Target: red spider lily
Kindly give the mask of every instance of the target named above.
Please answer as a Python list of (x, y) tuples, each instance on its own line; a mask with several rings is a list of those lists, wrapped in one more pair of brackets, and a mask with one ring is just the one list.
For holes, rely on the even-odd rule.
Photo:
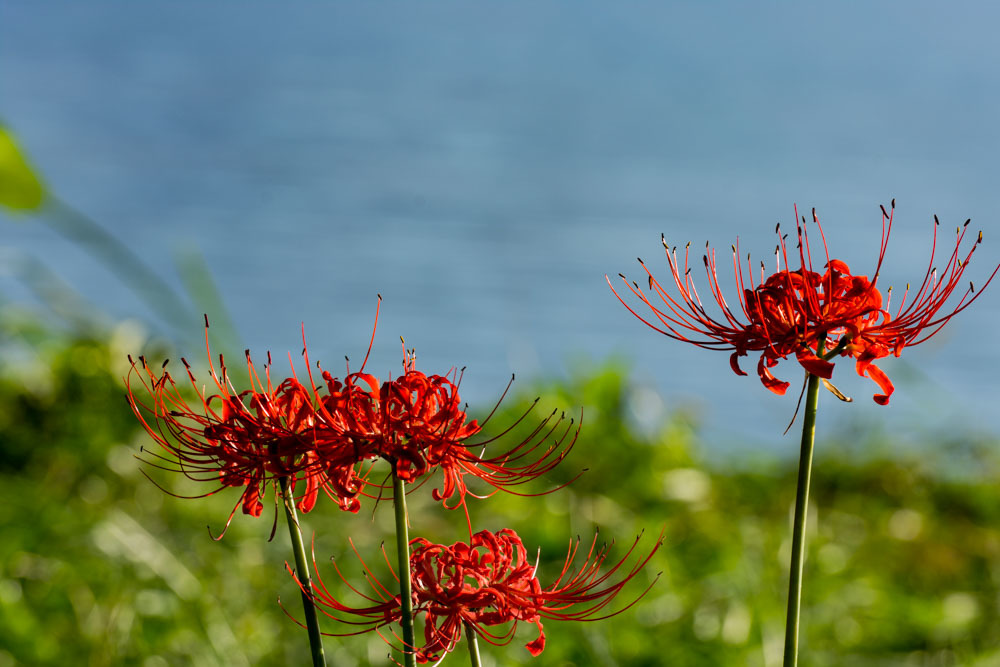
[[(182, 359), (193, 391), (201, 404), (193, 407), (166, 368), (166, 361), (159, 377), (140, 356), (138, 365), (134, 362), (126, 381), (129, 403), (146, 430), (168, 455), (146, 452), (152, 459), (145, 462), (157, 467), (182, 473), (194, 481), (216, 481), (220, 486), (199, 497), (211, 495), (226, 487), (246, 487), (226, 523), (227, 528), (241, 503), (244, 514), (259, 516), (263, 509), (261, 499), (268, 484), (276, 485), (280, 478), (288, 478), (293, 490), (300, 481), (305, 486), (296, 504), (303, 513), (314, 508), (320, 487), (339, 502), (342, 509), (356, 512), (360, 506), (357, 496), (365, 484), (355, 469), (356, 460), (350, 456), (341, 456), (337, 468), (329, 451), (323, 461), (317, 456), (315, 444), (320, 425), (315, 408), (316, 394), (293, 377), (273, 386), (270, 375), (270, 354), (262, 383), (247, 350), (246, 357), (251, 389), (239, 392), (232, 387), (223, 356), (219, 356), (220, 372), (216, 371), (209, 352), (210, 376), (218, 393), (207, 393), (198, 383), (187, 361)], [(137, 377), (143, 391), (137, 392), (133, 377)], [(140, 395), (151, 398), (148, 404)]]
[[(539, 655), (546, 645), (541, 619), (588, 621), (601, 620), (625, 611), (649, 590), (655, 580), (627, 606), (611, 612), (602, 613), (620, 591), (647, 564), (662, 542), (662, 535), (650, 553), (626, 568), (626, 564), (640, 541), (638, 537), (622, 558), (601, 573), (609, 554), (608, 545), (598, 548), (596, 535), (582, 563), (574, 568), (580, 549), (579, 540), (571, 544), (559, 576), (549, 587), (543, 589), (536, 575), (538, 565), (529, 562), (522, 540), (513, 530), (503, 529), (496, 533), (481, 531), (472, 536), (469, 543), (457, 542), (451, 545), (434, 544), (423, 538), (411, 540), (410, 568), (413, 585), (413, 614), (423, 620), (425, 644), (420, 647), (402, 647), (415, 652), (418, 662), (435, 661), (456, 647), (466, 626), (470, 627), (487, 642), (499, 646), (512, 642), (518, 622), (535, 623), (540, 635), (525, 646), (533, 657)], [(367, 606), (351, 607), (340, 602), (319, 577), (315, 583), (314, 601), (328, 617), (363, 629), (332, 636), (346, 636), (380, 629), (401, 620), (400, 598), (380, 582), (362, 561), (373, 595), (366, 595), (349, 584), (334, 560), (338, 575), (350, 589), (368, 602)], [(622, 574), (619, 580), (611, 581), (620, 570)]]
[[(656, 306), (637, 284), (622, 277), (627, 287), (651, 310), (655, 319), (646, 319), (630, 307), (608, 281), (619, 300), (640, 320), (666, 336), (708, 349), (732, 350), (730, 362), (735, 374), (746, 375), (738, 365), (738, 358), (759, 350), (758, 375), (767, 389), (782, 395), (790, 384), (776, 378), (769, 370), (792, 353), (807, 372), (829, 381), (833, 370), (832, 358), (838, 355), (855, 358), (857, 374), (873, 379), (883, 392), (872, 397), (878, 404), (887, 404), (894, 388), (887, 375), (872, 362), (890, 355), (900, 356), (905, 347), (918, 344), (934, 336), (951, 319), (979, 297), (971, 283), (951, 309), (944, 308), (962, 281), (962, 276), (982, 238), (981, 231), (963, 259), (959, 253), (970, 221), (956, 230), (956, 244), (941, 272), (935, 266), (938, 221), (936, 215), (930, 261), (922, 283), (907, 303), (911, 290), (909, 284), (895, 312), (890, 311), (891, 286), (884, 299), (877, 286), (893, 221), (894, 199), (889, 213), (882, 207), (881, 245), (873, 276), (853, 275), (845, 262), (830, 258), (822, 228), (813, 209), (813, 221), (820, 234), (826, 258), (823, 274), (813, 270), (806, 219), (796, 212), (799, 270), (781, 269), (781, 264), (789, 266), (785, 237), (779, 234), (775, 273), (766, 278), (762, 262), (760, 281), (755, 285), (749, 255), (744, 272), (737, 246), (733, 246), (733, 262), (743, 320), (727, 304), (718, 282), (714, 249), (703, 257), (711, 294), (721, 309), (721, 317), (709, 316), (695, 287), (688, 262), (690, 243), (685, 251), (683, 271), (675, 250), (663, 242), (672, 278), (680, 297), (671, 296), (639, 259), (648, 276), (649, 287), (664, 303)], [(983, 286), (988, 285), (997, 273), (997, 267)]]
[[(335, 452), (353, 451), (359, 457), (383, 458), (393, 464), (396, 473), (404, 482), (413, 483), (440, 468), (444, 477), (441, 487), (433, 490), (432, 496), (450, 509), (465, 507), (465, 496), (470, 493), (465, 481), (466, 474), (477, 477), (490, 486), (513, 493), (512, 487), (528, 482), (548, 472), (561, 462), (575, 442), (580, 427), (573, 428), (575, 420), (564, 421), (553, 413), (539, 423), (527, 438), (497, 454), (486, 455), (488, 447), (516, 426), (528, 413), (495, 438), (473, 443), (469, 440), (481, 432), (482, 424), (468, 418), (458, 392), (460, 378), (454, 368), (449, 376), (429, 375), (415, 369), (415, 357), (404, 350), (404, 375), (381, 383), (372, 375), (360, 372), (348, 375), (342, 382), (324, 371), (328, 392), (322, 401), (324, 420), (331, 428), (329, 439)], [(317, 450), (322, 461), (326, 452), (321, 444)]]

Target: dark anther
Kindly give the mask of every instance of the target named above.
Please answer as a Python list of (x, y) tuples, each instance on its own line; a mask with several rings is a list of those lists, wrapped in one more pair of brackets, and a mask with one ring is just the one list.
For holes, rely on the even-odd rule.
[(935, 225), (940, 225), (938, 217), (935, 213), (934, 217)]
[(967, 227), (970, 223), (971, 222), (971, 218), (968, 218), (965, 222), (963, 226), (963, 227)]
[(888, 212), (886, 210), (883, 205), (880, 205), (880, 208), (882, 212), (883, 216), (888, 218), (889, 216)]
[(891, 201), (891, 208), (895, 209), (895, 200), (894, 197)]
[(637, 257), (637, 261), (641, 264), (644, 265), (642, 259)]
[(975, 292), (974, 285), (972, 281), (970, 281), (970, 292)]
[(627, 278), (621, 273), (617, 274), (624, 280)]
[(781, 222), (777, 223), (775, 229), (775, 233), (779, 233), (778, 232), (780, 228), (780, 223)]
[(185, 367), (186, 368), (190, 369), (190, 366), (186, 359), (182, 357), (181, 360), (182, 363)]
[(815, 207), (813, 207), (812, 210), (812, 215), (814, 222), (817, 222), (818, 224), (818, 216), (817, 216)]
[(161, 369), (165, 369), (167, 366), (169, 362), (169, 358), (166, 358), (162, 364)]
[(209, 328), (209, 321), (206, 313), (204, 316), (205, 327), (208, 328)]
[[(634, 286), (637, 291), (640, 289), (636, 281), (632, 281), (633, 286)], [(650, 278), (650, 287), (651, 289), (652, 280), (651, 275)]]

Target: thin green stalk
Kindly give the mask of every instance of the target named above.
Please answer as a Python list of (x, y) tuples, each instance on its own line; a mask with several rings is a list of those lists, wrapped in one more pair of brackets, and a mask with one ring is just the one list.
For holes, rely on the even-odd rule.
[(416, 661), (413, 616), (412, 609), (412, 587), (409, 560), (409, 544), (407, 514), (405, 498), (405, 483), (397, 474), (393, 463), (393, 485), (396, 535), (397, 547), (397, 561), (399, 574), (401, 601), (401, 620), (404, 649), (404, 667), (416, 667)]
[(796, 667), (798, 657), (798, 641), (802, 583), (805, 549), (805, 533), (811, 472), (815, 438), (815, 422), (818, 403), (819, 377), (811, 374), (808, 380), (799, 465), (794, 517), (791, 562), (783, 663), (784, 667)]
[[(312, 592), (313, 588), (308, 566), (291, 487), (286, 477), (281, 477), (280, 484), (290, 537), (296, 565), (296, 573), (299, 581), (305, 589)], [(315, 606), (310, 596), (303, 589), (302, 596), (304, 610), (314, 667), (326, 667), (325, 659)]]
[(481, 667), (481, 662), (476, 633), (471, 624), (467, 623), (464, 623), (466, 637), (470, 658), (471, 667)]

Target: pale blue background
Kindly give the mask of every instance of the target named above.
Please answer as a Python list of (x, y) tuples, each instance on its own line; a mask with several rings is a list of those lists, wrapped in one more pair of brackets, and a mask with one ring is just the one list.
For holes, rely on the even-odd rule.
[[(463, 396), (481, 406), (498, 396), (509, 375), (565, 374), (570, 359), (623, 355), (635, 363), (635, 378), (662, 393), (667, 406), (698, 404), (707, 438), (722, 450), (748, 450), (761, 444), (794, 453), (796, 435), (779, 438), (795, 403), (769, 394), (754, 377), (734, 377), (725, 356), (665, 340), (633, 319), (606, 289), (603, 273), (640, 277), (636, 254), (662, 269), (659, 233), (678, 245), (711, 239), (724, 255), (738, 234), (745, 249), (766, 260), (774, 249), (773, 223), (792, 224), (792, 204), (819, 208), (833, 252), (862, 273), (872, 270), (878, 250), (880, 204), (897, 197), (898, 225), (887, 256), (886, 282), (919, 280), (927, 263), (933, 212), (947, 231), (970, 216), (986, 237), (969, 274), (980, 283), (1000, 259), (998, 10), (983, 3), (744, 3), (518, 2), (359, 3), (7, 2), (0, 6), (0, 115), (16, 132), (61, 197), (101, 221), (175, 283), (171, 249), (187, 244), (201, 247), (250, 348), (299, 352), (299, 324), (305, 320), (312, 354), (339, 370), (343, 354), (362, 358), (378, 292), (386, 298), (372, 371), (398, 370), (400, 334), (416, 347), (427, 372), (467, 365)], [(824, 400), (820, 431), (854, 418), (927, 433), (980, 428), (1000, 433), (997, 384), (1000, 283), (933, 341), (883, 365), (899, 388), (889, 409), (870, 401), (876, 387), (842, 362), (834, 378), (855, 404)], [(149, 311), (93, 259), (36, 222), (1, 219), (2, 245), (37, 255), (112, 315), (149, 317)], [(798, 383), (800, 370), (791, 360), (778, 368), (778, 376)], [(7, 297), (19, 298), (20, 286), (8, 275), (0, 284)]]

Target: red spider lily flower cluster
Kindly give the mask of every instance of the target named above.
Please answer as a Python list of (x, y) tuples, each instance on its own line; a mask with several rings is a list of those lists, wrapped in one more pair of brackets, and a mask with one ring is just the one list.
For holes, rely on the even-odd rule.
[(262, 381), (248, 352), (246, 357), (251, 389), (239, 392), (233, 388), (223, 356), (219, 357), (220, 370), (210, 363), (210, 378), (217, 393), (207, 393), (198, 383), (187, 361), (182, 360), (198, 405), (193, 407), (164, 364), (159, 376), (150, 368), (144, 356), (132, 361), (132, 369), (126, 380), (129, 401), (137, 417), (166, 455), (143, 449), (147, 463), (155, 467), (183, 473), (194, 481), (219, 483), (218, 487), (200, 497), (211, 495), (226, 487), (245, 487), (226, 524), (227, 528), (238, 506), (245, 515), (260, 516), (264, 507), (261, 500), (268, 485), (276, 485), (279, 479), (288, 479), (294, 493), (300, 482), (306, 487), (297, 497), (297, 507), (304, 512), (313, 510), (321, 487), (345, 509), (356, 512), (360, 506), (357, 497), (367, 482), (359, 473), (358, 461), (341, 457), (334, 465), (319, 458), (316, 446), (324, 431), (314, 409), (314, 392), (292, 377), (274, 387), (270, 374), (270, 358)]
[[(650, 560), (662, 542), (662, 536), (651, 551), (626, 568), (626, 564), (638, 545), (638, 537), (622, 558), (601, 573), (609, 554), (608, 546), (598, 548), (596, 535), (582, 563), (574, 567), (579, 551), (579, 542), (572, 543), (558, 578), (544, 589), (536, 576), (538, 565), (530, 562), (521, 539), (513, 530), (503, 529), (496, 533), (484, 530), (473, 535), (470, 541), (444, 545), (418, 538), (411, 541), (410, 571), (413, 584), (413, 611), (423, 620), (424, 646), (402, 648), (415, 652), (418, 662), (435, 661), (456, 647), (466, 627), (471, 627), (479, 637), (494, 645), (506, 645), (512, 641), (519, 622), (535, 623), (540, 635), (525, 646), (532, 656), (540, 655), (546, 645), (541, 619), (589, 621), (599, 620), (626, 611), (635, 601), (610, 613), (602, 612)], [(378, 580), (365, 564), (364, 569), (374, 595), (367, 595), (350, 586), (334, 560), (337, 573), (348, 587), (367, 601), (367, 606), (353, 607), (343, 604), (318, 578), (314, 598), (327, 616), (362, 629), (340, 635), (358, 634), (382, 628), (401, 620), (400, 598)], [(654, 580), (636, 599), (650, 589)]]
[[(306, 487), (297, 497), (299, 510), (307, 513), (315, 506), (320, 488), (344, 510), (356, 512), (370, 482), (371, 462), (381, 458), (390, 462), (399, 478), (411, 483), (440, 469), (445, 480), (432, 496), (451, 509), (465, 506), (467, 474), (479, 478), (488, 486), (509, 491), (548, 472), (564, 458), (575, 442), (580, 427), (553, 414), (542, 420), (527, 438), (499, 452), (486, 454), (497, 438), (470, 443), (483, 427), (475, 420), (468, 420), (459, 398), (458, 379), (416, 371), (414, 357), (404, 352), (404, 375), (381, 383), (373, 376), (362, 372), (348, 374), (342, 382), (324, 370), (322, 386), (313, 382), (311, 368), (307, 385), (294, 376), (272, 385), (270, 354), (262, 382), (247, 350), (246, 359), (251, 388), (242, 392), (234, 389), (221, 354), (217, 372), (209, 350), (210, 375), (215, 394), (200, 387), (187, 361), (182, 359), (197, 402), (191, 405), (164, 365), (158, 376), (141, 356), (126, 379), (128, 398), (136, 416), (167, 455), (146, 452), (152, 466), (180, 472), (197, 481), (216, 481), (220, 486), (204, 495), (211, 495), (226, 487), (245, 487), (229, 519), (241, 504), (245, 514), (260, 516), (265, 488), (281, 479)], [(307, 367), (309, 354), (303, 349)]]
[[(711, 295), (721, 310), (721, 318), (707, 313), (690, 274), (688, 243), (682, 269), (675, 250), (663, 240), (671, 276), (680, 297), (673, 296), (655, 278), (643, 262), (639, 260), (648, 275), (649, 291), (655, 293), (663, 304), (654, 304), (646, 292), (620, 274), (627, 288), (651, 310), (653, 317), (648, 319), (635, 311), (608, 282), (617, 297), (637, 318), (664, 335), (708, 349), (731, 350), (730, 364), (737, 375), (746, 375), (737, 360), (751, 352), (761, 352), (756, 371), (765, 387), (781, 396), (790, 384), (775, 378), (770, 369), (792, 354), (807, 372), (829, 381), (832, 376), (834, 356), (853, 357), (858, 374), (872, 379), (883, 392), (873, 396), (876, 403), (887, 405), (894, 388), (887, 375), (872, 362), (893, 355), (899, 357), (904, 348), (926, 341), (979, 296), (971, 283), (951, 309), (944, 306), (963, 282), (963, 274), (982, 239), (981, 231), (964, 258), (959, 254), (970, 221), (956, 230), (956, 244), (942, 270), (935, 268), (938, 221), (936, 215), (930, 261), (922, 282), (916, 290), (906, 289), (894, 312), (890, 308), (891, 286), (884, 297), (877, 286), (893, 222), (894, 200), (889, 212), (882, 208), (881, 244), (873, 276), (853, 275), (846, 262), (830, 258), (825, 238), (814, 208), (812, 218), (821, 238), (826, 260), (822, 274), (813, 267), (806, 219), (795, 214), (799, 269), (790, 269), (786, 237), (779, 233), (775, 272), (766, 278), (763, 262), (759, 282), (755, 285), (749, 256), (744, 270), (738, 246), (733, 246), (733, 262), (742, 318), (729, 305), (720, 290), (714, 249), (703, 255)], [(984, 289), (1000, 269), (999, 265), (985, 282)]]
[[(580, 424), (553, 412), (513, 446), (494, 447), (527, 417), (533, 406), (498, 436), (473, 442), (504, 398), (482, 423), (469, 418), (459, 396), (460, 372), (454, 369), (443, 375), (428, 375), (416, 369), (414, 353), (404, 350), (403, 374), (381, 382), (363, 368), (339, 378), (321, 369), (317, 384), (304, 346), (307, 380), (294, 376), (272, 384), (270, 354), (262, 377), (245, 352), (250, 389), (237, 390), (220, 354), (218, 372), (209, 353), (210, 391), (200, 386), (187, 361), (182, 359), (192, 389), (177, 384), (164, 363), (158, 374), (140, 356), (127, 376), (128, 398), (137, 417), (163, 451), (146, 452), (146, 463), (217, 485), (204, 496), (232, 486), (244, 488), (227, 521), (227, 529), (239, 506), (245, 514), (260, 516), (268, 485), (275, 487), (275, 497), (291, 493), (302, 513), (314, 509), (321, 489), (344, 510), (358, 512), (361, 496), (381, 498), (387, 486), (370, 480), (376, 460), (390, 463), (393, 492), (425, 482), (438, 469), (444, 479), (431, 495), (447, 509), (464, 508), (470, 541), (444, 546), (417, 537), (408, 544), (415, 548), (407, 563), (406, 544), (400, 550), (400, 569), (409, 575), (399, 584), (404, 594), (391, 593), (365, 568), (375, 593), (365, 608), (343, 606), (323, 585), (313, 590), (300, 541), (295, 560), (305, 579), (292, 572), (307, 599), (329, 610), (326, 614), (372, 631), (400, 621), (408, 638), (415, 616), (423, 620), (425, 646), (403, 646), (409, 660), (431, 661), (454, 649), (466, 629), (494, 644), (510, 643), (519, 622), (536, 624), (540, 636), (526, 645), (533, 656), (544, 649), (543, 619), (598, 620), (609, 603), (652, 557), (659, 545), (631, 567), (626, 567), (639, 539), (618, 562), (601, 572), (609, 551), (593, 542), (581, 564), (575, 567), (580, 544), (572, 545), (559, 576), (551, 586), (542, 589), (519, 537), (511, 530), (473, 532), (466, 500), (469, 475), (482, 481), (489, 495), (500, 489), (515, 494), (516, 488), (549, 472), (564, 459), (577, 440)], [(311, 639), (319, 634), (311, 604), (305, 605)], [(404, 502), (394, 502), (397, 526), (408, 521)], [(289, 508), (290, 529), (295, 521)]]
[(539, 422), (531, 433), (521, 442), (494, 455), (486, 455), (486, 449), (523, 419), (527, 413), (499, 436), (471, 444), (470, 439), (481, 432), (482, 426), (475, 420), (468, 421), (458, 393), (458, 381), (447, 376), (427, 375), (415, 369), (415, 358), (404, 351), (404, 375), (379, 384), (375, 377), (361, 372), (348, 375), (343, 382), (323, 372), (329, 396), (324, 400), (325, 412), (342, 437), (365, 456), (384, 458), (393, 463), (397, 475), (405, 482), (413, 482), (439, 468), (443, 476), (441, 487), (433, 490), (432, 497), (451, 509), (464, 505), (468, 489), (464, 477), (471, 474), (493, 488), (513, 492), (512, 488), (546, 474), (562, 461), (574, 444), (579, 431), (573, 419), (565, 421), (554, 412)]

